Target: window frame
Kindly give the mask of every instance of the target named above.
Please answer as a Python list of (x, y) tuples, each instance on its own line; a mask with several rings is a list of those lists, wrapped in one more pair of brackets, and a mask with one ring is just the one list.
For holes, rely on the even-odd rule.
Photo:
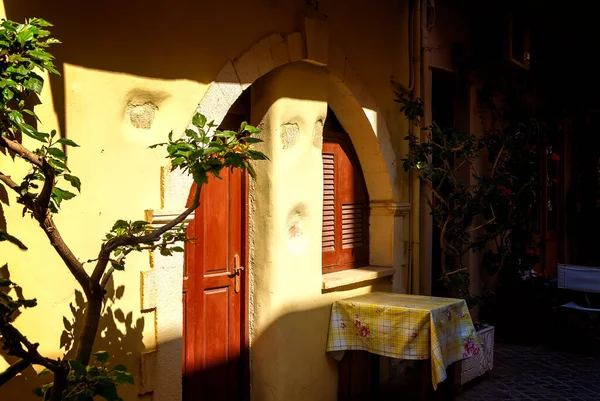
[[(370, 209), (369, 195), (361, 165), (349, 136), (345, 131), (325, 129), (323, 133), (323, 140), (322, 155), (326, 153), (331, 146), (338, 146), (339, 151), (345, 154), (352, 166), (354, 184), (345, 184), (344, 188), (358, 188), (360, 201), (355, 203), (362, 203), (362, 245), (358, 247), (349, 246), (343, 247), (342, 242), (343, 235), (342, 220), (342, 204), (349, 205), (338, 188), (343, 179), (341, 178), (342, 172), (338, 165), (334, 165), (334, 250), (325, 252), (322, 242), (322, 273), (324, 274), (368, 266), (370, 261), (369, 227)], [(325, 197), (325, 176), (323, 183), (323, 193)], [(325, 207), (325, 198), (322, 206)], [(346, 181), (351, 178), (346, 177)], [(322, 227), (322, 235), (324, 231)]]

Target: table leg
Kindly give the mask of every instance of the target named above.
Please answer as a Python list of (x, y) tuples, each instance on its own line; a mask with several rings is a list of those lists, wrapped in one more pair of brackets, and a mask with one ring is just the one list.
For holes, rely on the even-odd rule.
[(423, 360), (422, 367), (420, 400), (425, 401), (441, 400), (450, 401), (454, 400), (460, 391), (460, 363), (455, 363), (447, 367), (447, 379), (443, 382), (438, 384), (437, 391), (434, 391), (432, 383), (431, 359)]
[(421, 386), (420, 399), (424, 401), (428, 401), (432, 399), (433, 392), (432, 379), (431, 368), (432, 370), (431, 363), (431, 359), (427, 359), (422, 361)]

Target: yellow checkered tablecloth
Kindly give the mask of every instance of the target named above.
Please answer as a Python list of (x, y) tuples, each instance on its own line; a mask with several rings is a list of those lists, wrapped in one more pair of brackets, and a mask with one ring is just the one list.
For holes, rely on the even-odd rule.
[(437, 384), (447, 379), (446, 368), (454, 362), (479, 354), (480, 346), (465, 300), (460, 299), (444, 298), (390, 293), (375, 292), (338, 301), (332, 305), (327, 345), (327, 352), (351, 350), (362, 350), (389, 357), (404, 359), (431, 359), (433, 387), (437, 389)]

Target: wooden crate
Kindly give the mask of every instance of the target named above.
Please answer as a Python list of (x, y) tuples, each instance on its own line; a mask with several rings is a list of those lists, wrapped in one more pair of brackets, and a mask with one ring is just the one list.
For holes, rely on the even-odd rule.
[(476, 332), (482, 347), (480, 354), (461, 361), (461, 386), (493, 369), (494, 345), (494, 340), (495, 328), (492, 326), (485, 326)]

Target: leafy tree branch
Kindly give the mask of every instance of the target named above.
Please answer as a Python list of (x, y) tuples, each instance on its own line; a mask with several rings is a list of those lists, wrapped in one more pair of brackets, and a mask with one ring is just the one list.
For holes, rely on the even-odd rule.
[[(18, 204), (23, 206), (23, 216), (28, 215), (36, 220), (57, 253), (86, 296), (83, 327), (79, 332), (75, 359), (69, 360), (46, 358), (38, 352), (38, 344), (31, 341), (12, 324), (22, 309), (34, 307), (37, 301), (17, 298), (10, 294), (18, 288), (11, 280), (0, 278), (0, 342), (5, 352), (20, 359), (0, 375), (0, 386), (31, 364), (45, 366), (44, 374), (53, 374), (53, 381), (39, 388), (37, 393), (43, 400), (90, 401), (99, 396), (109, 401), (121, 401), (117, 393), (117, 384), (133, 383), (133, 377), (123, 365), (108, 367), (109, 355), (104, 351), (93, 353), (94, 346), (106, 296), (105, 288), (114, 273), (126, 269), (126, 256), (133, 252), (159, 251), (165, 257), (184, 250), (180, 243), (187, 241), (185, 219), (199, 206), (201, 190), (211, 177), (218, 178), (224, 169), (244, 169), (254, 178), (253, 161), (268, 159), (264, 154), (254, 149), (253, 145), (262, 141), (252, 135), (259, 134), (258, 129), (244, 122), (238, 131), (219, 130), (201, 114), (194, 114), (190, 126), (179, 139), (174, 139), (172, 131), (168, 136), (168, 141), (151, 147), (165, 146), (169, 166), (191, 175), (196, 183), (192, 203), (175, 219), (157, 228), (145, 221), (118, 220), (102, 242), (97, 257), (87, 262), (95, 262), (91, 275), (86, 272), (84, 265), (65, 242), (53, 219), (66, 202), (81, 192), (82, 181), (70, 171), (64, 147), (79, 147), (73, 140), (59, 136), (55, 131), (48, 133), (38, 131), (27, 119), (39, 120), (28, 99), (41, 93), (44, 82), (39, 72), (58, 73), (53, 64), (53, 56), (45, 49), (58, 41), (50, 37), (49, 23), (41, 19), (33, 18), (22, 24), (4, 20), (0, 25), (0, 149), (0, 156), (9, 160), (28, 163), (30, 170), (21, 180), (0, 171), (0, 183), (15, 193)], [(0, 242), (8, 241), (23, 250), (28, 249), (20, 240), (0, 230)], [(22, 137), (30, 138), (30, 142), (22, 143)], [(38, 148), (30, 147), (28, 143), (38, 143)], [(68, 187), (73, 188), (77, 193), (69, 191)]]

